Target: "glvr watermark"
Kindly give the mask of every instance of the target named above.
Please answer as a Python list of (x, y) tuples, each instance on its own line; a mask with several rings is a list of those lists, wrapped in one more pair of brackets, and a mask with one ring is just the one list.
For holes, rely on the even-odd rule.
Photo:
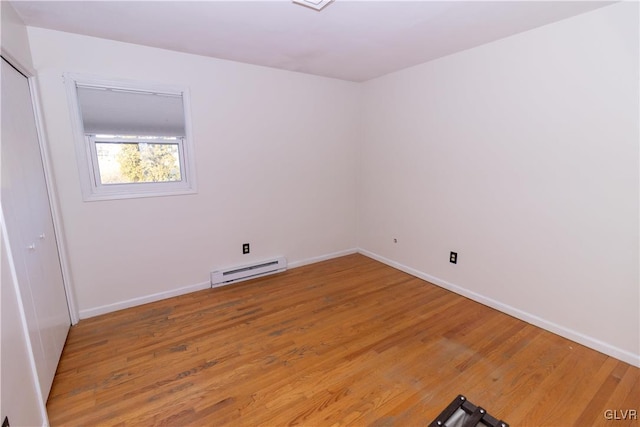
[(604, 411), (604, 418), (607, 420), (638, 420), (638, 411), (635, 409), (608, 409)]

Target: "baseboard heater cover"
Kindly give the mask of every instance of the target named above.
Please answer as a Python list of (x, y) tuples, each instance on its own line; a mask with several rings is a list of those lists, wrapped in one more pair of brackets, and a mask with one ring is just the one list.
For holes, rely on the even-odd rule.
[(272, 259), (247, 265), (238, 266), (226, 269), (211, 272), (210, 276), (211, 286), (216, 287), (238, 282), (284, 271), (287, 269), (287, 261), (285, 257), (277, 257)]

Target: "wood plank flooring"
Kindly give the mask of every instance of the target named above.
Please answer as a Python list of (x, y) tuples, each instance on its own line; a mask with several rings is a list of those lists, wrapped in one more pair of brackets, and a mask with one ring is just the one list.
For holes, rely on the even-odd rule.
[(606, 409), (613, 418), (622, 418), (623, 410), (640, 410), (639, 369), (447, 291), (360, 255), (352, 255), (225, 287), (198, 292), (82, 321), (71, 329), (47, 405), (51, 426), (107, 425), (122, 426), (276, 426), (295, 425), (318, 426), (360, 425), (379, 426), (427, 426), (459, 393), (514, 426), (545, 426), (638, 425), (638, 420), (605, 420)]

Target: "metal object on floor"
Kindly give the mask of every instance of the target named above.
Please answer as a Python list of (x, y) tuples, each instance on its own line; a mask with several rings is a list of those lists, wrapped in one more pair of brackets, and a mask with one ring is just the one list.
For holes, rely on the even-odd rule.
[(489, 427), (509, 427), (509, 424), (501, 420), (499, 420), (488, 414), (486, 410), (469, 402), (463, 395), (458, 395), (458, 397), (451, 402), (429, 426), (430, 427), (480, 427), (484, 426)]

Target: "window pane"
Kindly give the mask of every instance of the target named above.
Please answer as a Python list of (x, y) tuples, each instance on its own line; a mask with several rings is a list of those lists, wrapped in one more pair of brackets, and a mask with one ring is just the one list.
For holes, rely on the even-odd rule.
[(113, 142), (96, 141), (95, 143), (101, 184), (111, 184), (167, 182), (181, 181), (179, 143)]

